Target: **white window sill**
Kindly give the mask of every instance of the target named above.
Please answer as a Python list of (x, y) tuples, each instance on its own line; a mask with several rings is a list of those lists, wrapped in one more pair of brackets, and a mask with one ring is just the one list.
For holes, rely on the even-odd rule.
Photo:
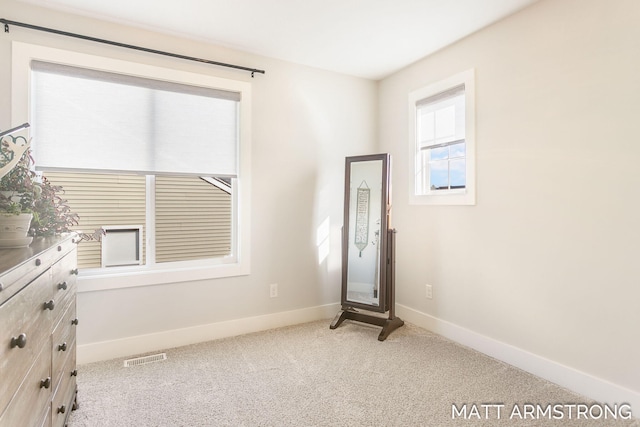
[(80, 271), (78, 278), (78, 293), (156, 285), (230, 277), (248, 275), (250, 271), (249, 266), (237, 263), (229, 264), (205, 265), (182, 267), (170, 267), (156, 268), (124, 267), (115, 269), (111, 271), (98, 270)]
[(411, 194), (409, 202), (412, 205), (432, 205), (436, 206), (453, 205), (466, 205), (471, 206), (476, 204), (475, 199), (475, 192), (468, 190), (442, 190), (437, 192), (433, 192), (425, 195), (419, 195)]

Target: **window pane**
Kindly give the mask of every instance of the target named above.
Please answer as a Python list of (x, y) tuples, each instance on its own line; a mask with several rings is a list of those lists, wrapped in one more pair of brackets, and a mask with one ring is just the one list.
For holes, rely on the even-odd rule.
[(430, 154), (430, 160), (433, 161), (447, 159), (449, 156), (449, 147), (441, 147), (439, 148), (431, 149), (429, 150)]
[(231, 191), (226, 191), (215, 185), (215, 179), (206, 180), (201, 178), (193, 177), (156, 176), (156, 262), (161, 263), (177, 261), (204, 259), (231, 255), (232, 200)]
[[(142, 225), (143, 229), (142, 246), (141, 250), (144, 264), (145, 255), (146, 213), (146, 180), (144, 176), (130, 175), (78, 173), (46, 172), (45, 175), (53, 185), (61, 185), (64, 189), (64, 196), (72, 212), (79, 214), (79, 224), (71, 228), (91, 235), (97, 229), (107, 226), (134, 226)], [(84, 240), (78, 246), (78, 268), (101, 268), (101, 244), (98, 240), (88, 241)]]
[(466, 161), (464, 158), (462, 159), (451, 160), (449, 163), (450, 175), (450, 182), (451, 188), (465, 188), (466, 184)]
[(430, 163), (429, 175), (430, 179), (430, 189), (433, 190), (444, 189), (448, 189), (448, 161), (444, 160)]
[(461, 143), (457, 144), (454, 144), (450, 146), (450, 158), (463, 157), (465, 157), (466, 147), (466, 143)]

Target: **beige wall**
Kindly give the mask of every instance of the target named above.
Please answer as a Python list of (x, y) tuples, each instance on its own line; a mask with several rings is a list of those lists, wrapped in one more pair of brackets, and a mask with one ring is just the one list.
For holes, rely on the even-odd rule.
[[(252, 82), (252, 129), (251, 272), (249, 276), (203, 281), (189, 281), (188, 273), (184, 275), (185, 282), (96, 292), (80, 292), (78, 302), (80, 359), (93, 344), (126, 342), (127, 346), (113, 351), (141, 351), (135, 344), (144, 339), (126, 339), (143, 336), (163, 347), (179, 344), (181, 337), (197, 340), (208, 333), (197, 335), (210, 325), (242, 319), (259, 319), (248, 325), (241, 324), (235, 331), (271, 326), (258, 316), (284, 323), (301, 317), (267, 316), (328, 305), (337, 312), (340, 295), (340, 230), (342, 218), (344, 156), (371, 152), (377, 139), (375, 123), (376, 109), (376, 84), (370, 81), (314, 69), (180, 38), (130, 28), (126, 26), (41, 9), (14, 0), (0, 0), (3, 18), (219, 61), (266, 69), (266, 75), (257, 74), (252, 80), (249, 73), (231, 70), (62, 37), (12, 26), (9, 34), (2, 33), (0, 44), (0, 129), (10, 128), (11, 40), (55, 47)], [(328, 218), (330, 222), (330, 255), (319, 264), (315, 230)], [(280, 285), (278, 298), (269, 298), (269, 286), (272, 282)], [(225, 324), (232, 334), (234, 329)]]
[[(407, 309), (497, 342), (499, 350), (509, 348), (547, 360), (563, 375), (574, 371), (631, 391), (629, 396), (640, 396), (640, 322), (639, 203), (636, 198), (640, 181), (636, 160), (640, 158), (638, 110), (635, 99), (640, 90), (639, 25), (640, 3), (635, 0), (545, 0), (415, 64), (377, 84), (371, 82), (205, 44), (81, 17), (42, 10), (13, 0), (0, 0), (5, 18), (191, 55), (267, 69), (253, 80), (247, 74), (14, 28), (0, 38), (0, 58), (10, 58), (11, 39), (250, 81), (253, 87), (252, 204), (252, 274), (243, 277), (81, 293), (78, 301), (80, 350), (106, 343), (136, 344), (142, 336), (175, 344), (177, 335), (211, 325), (238, 330), (273, 318), (287, 322), (287, 313), (340, 301), (340, 237), (344, 156), (388, 150), (393, 156), (393, 226), (397, 228), (397, 303)], [(408, 201), (409, 178), (407, 96), (410, 91), (472, 67), (476, 69), (477, 129), (477, 206), (448, 207), (409, 206)], [(10, 62), (0, 60), (0, 129), (10, 127)], [(331, 224), (330, 256), (319, 264), (315, 229), (328, 217)], [(279, 298), (269, 298), (269, 283), (279, 283)], [(433, 285), (433, 300), (425, 299), (425, 283)]]
[[(640, 118), (637, 97), (640, 92), (640, 2), (633, 0), (545, 0), (383, 80), (379, 86), (380, 148), (393, 154), (393, 218), (397, 233), (397, 303), (444, 324), (458, 326), (458, 331), (506, 344), (495, 347), (504, 350), (514, 346), (522, 355), (552, 362), (566, 374), (574, 370), (629, 390), (640, 405), (640, 261), (639, 199)], [(444, 207), (409, 205), (408, 92), (470, 68), (476, 68), (477, 205)], [(425, 299), (426, 283), (433, 285), (433, 300)]]

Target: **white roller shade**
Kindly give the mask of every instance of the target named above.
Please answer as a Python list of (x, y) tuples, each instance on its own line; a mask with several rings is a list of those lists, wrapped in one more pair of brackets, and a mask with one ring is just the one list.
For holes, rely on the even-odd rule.
[(132, 172), (144, 174), (170, 174), (235, 177), (237, 173), (238, 154), (238, 114), (240, 93), (99, 71), (43, 62), (33, 61), (32, 66), (32, 134), (37, 167), (42, 170), (81, 170), (99, 172)]
[(465, 90), (464, 85), (460, 85), (437, 95), (416, 102), (418, 134), (418, 148), (429, 148), (447, 145), (453, 143), (464, 142), (465, 136)]

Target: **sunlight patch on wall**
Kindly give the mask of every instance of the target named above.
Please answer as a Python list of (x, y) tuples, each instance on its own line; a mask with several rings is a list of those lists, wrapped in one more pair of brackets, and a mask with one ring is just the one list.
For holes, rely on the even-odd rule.
[(328, 217), (318, 226), (316, 234), (316, 242), (318, 249), (318, 264), (322, 264), (323, 261), (327, 258), (330, 253), (330, 218)]

